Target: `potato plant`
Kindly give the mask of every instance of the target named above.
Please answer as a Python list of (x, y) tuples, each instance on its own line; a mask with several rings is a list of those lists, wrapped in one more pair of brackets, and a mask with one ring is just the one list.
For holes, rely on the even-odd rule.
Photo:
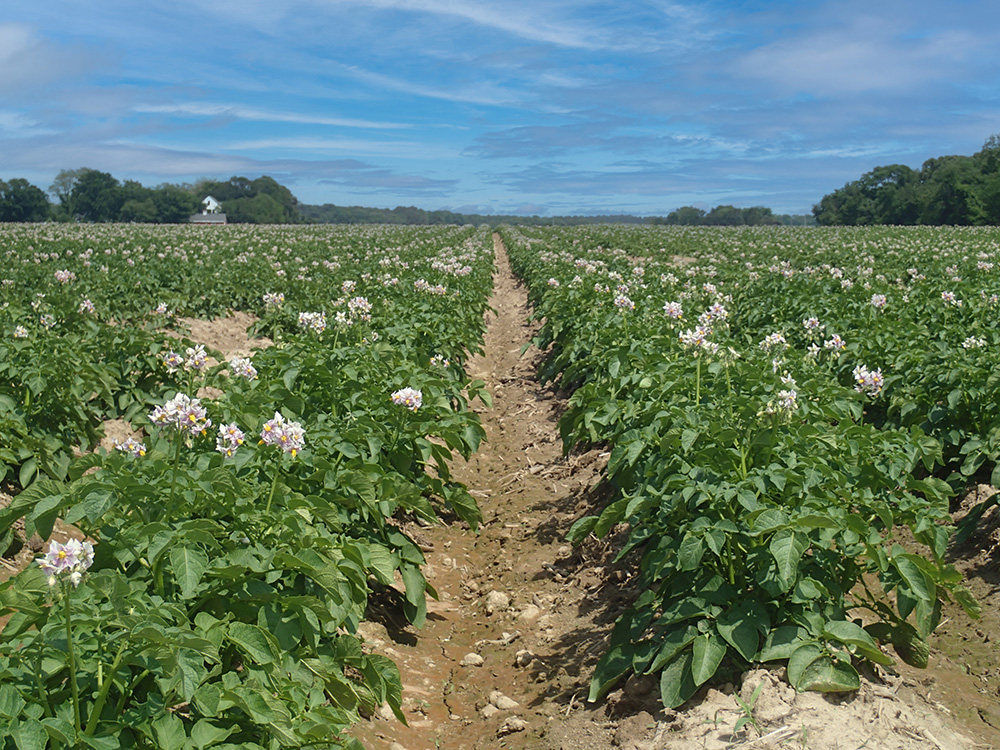
[[(1000, 331), (994, 314), (1000, 283), (992, 271), (997, 252), (995, 230), (727, 230), (606, 227), (570, 230), (511, 228), (504, 233), (516, 272), (525, 279), (543, 326), (534, 343), (548, 353), (539, 374), (574, 391), (560, 425), (565, 447), (602, 443), (611, 449), (605, 477), (613, 498), (600, 514), (579, 519), (568, 535), (573, 542), (625, 527), (628, 539), (618, 556), (635, 553), (642, 593), (619, 619), (592, 681), (590, 699), (600, 699), (625, 673), (659, 674), (663, 705), (676, 708), (710, 679), (736, 674), (754, 662), (785, 661), (790, 682), (799, 690), (842, 691), (858, 688), (860, 663), (890, 664), (889, 643), (904, 662), (926, 666), (929, 636), (940, 620), (942, 602), (954, 599), (975, 617), (978, 607), (945, 557), (951, 534), (949, 499), (974, 477), (996, 477), (998, 406), (981, 396), (993, 387)], [(895, 542), (901, 526), (928, 552), (919, 555)]]
[[(426, 618), (426, 597), (436, 595), (422, 574), (423, 552), (406, 531), (408, 522), (437, 523), (443, 515), (476, 529), (481, 513), (466, 488), (451, 478), (453, 455), (471, 456), (484, 436), (470, 401), (490, 397), (464, 374), (463, 359), (480, 348), (492, 270), (492, 236), (474, 228), (334, 230), (328, 228), (195, 233), (187, 228), (38, 228), (30, 246), (7, 241), (13, 273), (4, 288), (0, 427), (6, 429), (2, 462), (21, 490), (0, 514), (5, 549), (22, 517), (26, 533), (48, 538), (58, 518), (76, 529), (68, 548), (52, 541), (44, 558), (0, 586), (0, 607), (10, 618), (0, 635), (0, 734), (3, 747), (188, 748), (356, 747), (343, 730), (385, 703), (400, 717), (401, 677), (390, 659), (366, 652), (356, 632), (373, 595), (388, 596), (416, 626)], [(260, 313), (259, 327), (276, 345), (228, 362), (190, 341), (165, 336), (180, 314), (213, 314), (231, 308)], [(73, 454), (93, 444), (104, 418), (127, 418), (139, 434), (106, 451)], [(80, 246), (99, 243), (105, 255)]]

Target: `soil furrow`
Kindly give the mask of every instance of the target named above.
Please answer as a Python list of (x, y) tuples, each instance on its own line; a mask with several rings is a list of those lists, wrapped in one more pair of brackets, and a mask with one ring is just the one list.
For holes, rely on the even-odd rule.
[[(361, 626), (370, 647), (395, 659), (403, 675), (405, 727), (385, 709), (354, 733), (371, 750), (484, 750), (488, 748), (536, 748), (540, 750), (644, 750), (746, 747), (907, 750), (956, 750), (979, 746), (949, 728), (948, 718), (913, 690), (907, 703), (896, 692), (915, 684), (910, 678), (889, 673), (852, 696), (797, 695), (781, 678), (781, 670), (755, 670), (745, 676), (739, 695), (733, 685), (702, 689), (681, 712), (665, 712), (659, 707), (657, 679), (631, 677), (597, 706), (586, 702), (590, 672), (605, 647), (615, 618), (637, 592), (628, 560), (618, 567), (610, 563), (612, 545), (591, 540), (576, 551), (562, 541), (574, 519), (600, 505), (596, 486), (608, 454), (598, 449), (563, 457), (557, 423), (565, 402), (554, 390), (540, 386), (534, 376), (540, 352), (520, 353), (533, 334), (527, 296), (511, 273), (503, 245), (496, 235), (497, 270), (483, 354), (468, 362), (470, 375), (485, 380), (495, 404), (481, 413), (488, 440), (469, 462), (455, 465), (454, 476), (468, 486), (484, 511), (484, 523), (478, 535), (455, 524), (418, 530), (431, 547), (426, 574), (439, 594), (422, 629), (396, 630), (374, 622)], [(737, 694), (747, 701), (762, 682), (751, 722), (742, 722)]]

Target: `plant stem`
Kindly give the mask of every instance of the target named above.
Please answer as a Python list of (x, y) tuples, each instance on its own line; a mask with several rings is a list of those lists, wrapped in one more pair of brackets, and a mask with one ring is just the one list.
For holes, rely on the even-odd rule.
[(114, 681), (115, 676), (123, 658), (127, 644), (127, 640), (123, 640), (121, 645), (110, 668), (107, 680), (102, 684), (97, 698), (91, 711), (86, 728), (84, 732), (85, 736), (93, 736), (97, 728), (98, 723), (109, 693)]
[(70, 599), (71, 595), (71, 589), (69, 584), (62, 582), (67, 643), (67, 654), (74, 714), (74, 723), (75, 737), (78, 745), (81, 731), (81, 717), (79, 693), (77, 678), (77, 670), (73, 638)]
[(48, 697), (48, 693), (42, 681), (42, 670), (41, 666), (42, 656), (42, 652), (40, 648), (37, 652), (35, 663), (36, 664), (35, 675), (36, 683), (39, 693), (39, 702), (43, 704), (45, 717), (51, 717), (53, 713)]
[(179, 470), (179, 466), (181, 451), (183, 440), (183, 431), (178, 431), (176, 438), (175, 453), (172, 478), (167, 506), (167, 516), (166, 521), (169, 522), (173, 515), (176, 487)]
[(274, 497), (279, 476), (279, 472), (276, 469), (265, 510), (265, 516), (269, 513)]
[(732, 540), (731, 536), (727, 535), (726, 540), (726, 546), (728, 562), (728, 567), (729, 581), (731, 585), (735, 585), (735, 570), (732, 546)]
[(696, 379), (695, 400), (696, 404), (700, 404), (700, 396), (701, 374), (701, 359), (700, 355), (696, 355)]

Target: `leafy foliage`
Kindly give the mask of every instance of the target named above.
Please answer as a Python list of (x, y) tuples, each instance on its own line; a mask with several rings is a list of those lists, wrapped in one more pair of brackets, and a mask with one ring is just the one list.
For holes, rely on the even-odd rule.
[[(3, 286), (0, 398), (4, 469), (25, 487), (0, 514), (5, 549), (18, 521), (47, 539), (58, 517), (71, 524), (96, 548), (92, 566), (78, 587), (46, 577), (35, 565), (0, 586), (0, 610), (11, 616), (0, 640), (0, 723), (4, 747), (76, 745), (94, 747), (357, 747), (344, 730), (385, 703), (400, 716), (401, 680), (391, 660), (367, 652), (356, 633), (373, 591), (396, 589), (405, 616), (419, 626), (426, 616), (426, 597), (436, 595), (422, 573), (423, 554), (406, 529), (409, 521), (436, 523), (442, 515), (477, 527), (481, 513), (467, 489), (450, 477), (453, 455), (471, 456), (484, 436), (470, 401), (490, 398), (461, 368), (466, 355), (480, 348), (492, 270), (492, 238), (469, 228), (331, 233), (327, 230), (253, 234), (235, 229), (212, 234), (216, 247), (189, 231), (155, 235), (149, 228), (34, 229), (34, 242), (11, 244), (13, 278)], [(188, 341), (168, 338), (159, 326), (180, 324), (169, 309), (150, 302), (188, 299), (186, 312), (219, 311), (247, 299), (276, 345), (254, 354), (251, 362), (213, 364)], [(102, 420), (112, 416), (128, 418), (142, 439), (73, 458), (74, 447), (93, 445)], [(405, 387), (421, 391), (417, 409), (393, 403), (392, 393)], [(302, 430), (291, 444), (270, 437), (276, 423)], [(110, 251), (100, 258), (81, 246), (97, 236)], [(164, 407), (184, 403), (191, 408), (180, 417)], [(258, 260), (250, 242), (271, 248)], [(76, 308), (85, 293), (94, 310)], [(199, 391), (218, 395), (192, 402)]]
[[(568, 534), (572, 542), (623, 527), (629, 534), (618, 556), (637, 555), (642, 593), (621, 617), (592, 679), (590, 699), (600, 699), (625, 673), (660, 674), (663, 703), (674, 708), (716, 675), (737, 673), (751, 663), (787, 659), (789, 681), (799, 690), (842, 691), (858, 687), (857, 662), (891, 663), (879, 644), (891, 644), (907, 663), (926, 664), (926, 639), (939, 622), (941, 602), (953, 598), (975, 616), (977, 607), (944, 557), (951, 532), (948, 499), (975, 475), (998, 461), (990, 436), (1000, 416), (994, 404), (977, 396), (990, 388), (1000, 331), (990, 311), (997, 303), (993, 265), (995, 235), (891, 230), (885, 232), (645, 230), (610, 227), (582, 232), (504, 230), (514, 268), (526, 281), (543, 326), (534, 343), (548, 353), (539, 374), (575, 390), (560, 425), (566, 450), (580, 444), (605, 444), (611, 449), (605, 477), (614, 494), (601, 514), (580, 519)], [(930, 551), (925, 558), (906, 551), (893, 540), (901, 526)]]

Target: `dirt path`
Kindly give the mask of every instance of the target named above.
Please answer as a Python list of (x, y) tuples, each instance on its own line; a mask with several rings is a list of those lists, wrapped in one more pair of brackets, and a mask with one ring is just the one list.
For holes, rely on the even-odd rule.
[(536, 748), (540, 750), (641, 750), (787, 747), (823, 750), (955, 750), (991, 746), (959, 735), (929, 693), (933, 676), (888, 675), (876, 684), (866, 682), (856, 696), (797, 695), (780, 678), (780, 671), (757, 670), (745, 677), (741, 695), (746, 701), (760, 682), (764, 683), (752, 715), (758, 728), (749, 723), (735, 731), (741, 715), (732, 686), (703, 690), (678, 713), (658, 708), (656, 680), (632, 678), (597, 705), (586, 704), (589, 676), (618, 613), (636, 593), (629, 570), (609, 563), (606, 549), (595, 542), (576, 552), (561, 540), (573, 521), (599, 502), (595, 486), (607, 456), (596, 450), (563, 458), (556, 424), (563, 402), (557, 393), (538, 385), (534, 377), (539, 352), (520, 353), (532, 335), (526, 294), (511, 275), (504, 248), (496, 237), (497, 271), (484, 355), (469, 363), (470, 375), (484, 379), (494, 399), (494, 408), (481, 412), (488, 439), (470, 463), (454, 467), (457, 478), (469, 487), (484, 510), (485, 522), (478, 536), (456, 526), (425, 528), (414, 532), (427, 551), (427, 576), (441, 597), (430, 605), (427, 624), (419, 631), (393, 624), (364, 623), (362, 632), (372, 648), (393, 658), (403, 672), (405, 727), (385, 709), (354, 733), (371, 750), (484, 750), (488, 748)]

